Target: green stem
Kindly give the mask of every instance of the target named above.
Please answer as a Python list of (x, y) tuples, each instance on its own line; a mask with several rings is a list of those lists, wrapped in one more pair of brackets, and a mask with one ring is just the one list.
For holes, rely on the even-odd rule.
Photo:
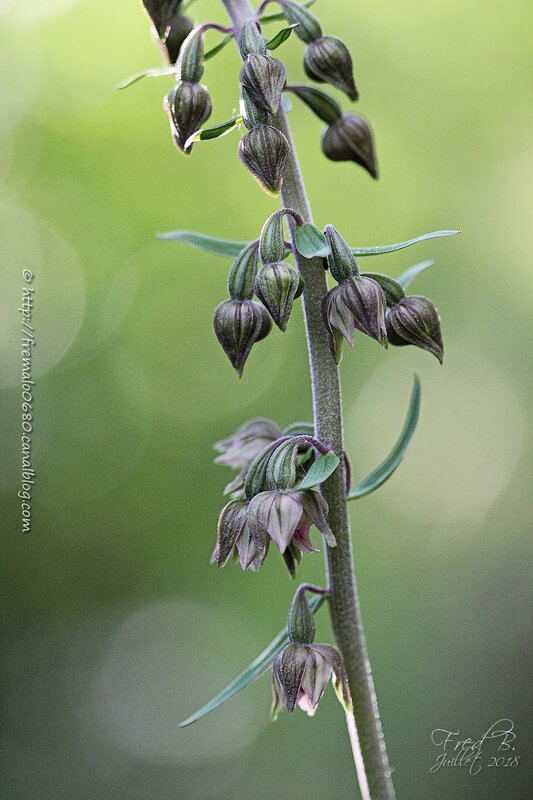
[[(339, 467), (321, 488), (329, 506), (328, 522), (337, 539), (337, 548), (325, 547), (330, 592), (330, 611), (335, 637), (343, 656), (355, 714), (347, 720), (363, 800), (394, 800), (394, 794), (365, 640), (354, 572), (350, 527), (346, 496), (341, 393), (338, 368), (330, 353), (328, 335), (321, 316), (322, 300), (327, 291), (326, 275), (321, 259), (304, 259), (295, 249), (296, 261), (305, 283), (303, 302), (311, 375), (316, 438), (334, 450), (341, 459)], [(289, 141), (290, 153), (282, 189), (283, 206), (295, 209), (308, 223), (313, 220), (286, 115), (281, 109), (274, 121)], [(248, 0), (222, 0), (236, 30), (255, 14)]]

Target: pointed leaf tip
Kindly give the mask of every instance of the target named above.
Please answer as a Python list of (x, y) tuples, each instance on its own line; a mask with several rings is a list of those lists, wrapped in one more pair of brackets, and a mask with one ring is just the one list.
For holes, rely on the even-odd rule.
[(290, 36), (292, 32), (293, 28), (297, 27), (298, 23), (296, 23), (282, 29), (275, 35), (270, 39), (265, 42), (267, 49), (271, 51), (276, 49), (287, 40)]
[(209, 140), (222, 137), (233, 131), (242, 120), (242, 116), (237, 116), (214, 126), (201, 129), (193, 133), (185, 142), (184, 149), (188, 149), (194, 142)]
[[(276, 656), (290, 641), (285, 627), (272, 641), (262, 653), (239, 675), (210, 701), (178, 725), (181, 729), (195, 722), (229, 700), (259, 677), (270, 667)], [(313, 596), (309, 602), (311, 608), (314, 614), (325, 601), (325, 596)]]
[(408, 287), (417, 275), (435, 264), (435, 259), (421, 261), (406, 270), (395, 280), (405, 289)]
[(384, 254), (397, 251), (408, 247), (422, 241), (437, 238), (456, 235), (462, 232), (459, 230), (444, 230), (440, 231), (436, 231), (425, 234), (406, 241), (389, 245), (363, 248), (351, 248), (355, 256), (370, 256)]
[(407, 414), (401, 433), (393, 448), (385, 460), (366, 477), (352, 489), (348, 496), (349, 500), (361, 498), (369, 494), (381, 486), (393, 473), (399, 465), (406, 452), (415, 430), (419, 416), (421, 393), (419, 377), (414, 373), (413, 384)]
[(197, 248), (225, 258), (235, 259), (248, 243), (221, 239), (192, 231), (184, 230), (177, 230), (168, 232), (155, 234), (157, 238), (164, 240), (181, 242)]

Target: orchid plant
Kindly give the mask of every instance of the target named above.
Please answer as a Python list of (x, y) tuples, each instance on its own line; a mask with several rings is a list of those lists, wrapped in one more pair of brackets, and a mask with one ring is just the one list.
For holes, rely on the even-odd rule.
[[(351, 247), (332, 223), (321, 229), (314, 225), (288, 121), (289, 93), (325, 123), (321, 141), (323, 155), (332, 161), (352, 161), (376, 180), (378, 172), (374, 141), (368, 122), (356, 113), (343, 111), (336, 97), (315, 84), (329, 84), (353, 102), (359, 99), (349, 49), (339, 38), (325, 33), (320, 21), (309, 8), (314, 3), (276, 0), (277, 10), (266, 9), (275, 0), (267, 0), (254, 10), (249, 0), (223, 0), (229, 23), (197, 22), (189, 16), (193, 0), (142, 0), (169, 65), (140, 72), (121, 85), (128, 86), (143, 76), (172, 75), (176, 81), (164, 101), (174, 145), (188, 157), (197, 143), (241, 130), (236, 156), (264, 192), (281, 199), (281, 209), (270, 215), (252, 241), (233, 242), (181, 229), (161, 235), (164, 239), (182, 242), (232, 260), (228, 281), (228, 297), (214, 309), (214, 334), (239, 377), (258, 342), (270, 334), (273, 324), (285, 332), (296, 300), (303, 302), (314, 409), (313, 423), (295, 423), (283, 429), (267, 418), (252, 419), (217, 444), (217, 463), (233, 468), (237, 474), (224, 490), (229, 500), (220, 513), (212, 560), (218, 568), (236, 560), (243, 570), (259, 571), (271, 549), (278, 550), (292, 578), (308, 553), (317, 552), (309, 536), (312, 525), (323, 535), (326, 564), (326, 587), (300, 584), (291, 603), (287, 626), (261, 655), (216, 697), (181, 724), (189, 725), (236, 694), (267, 669), (272, 669), (274, 720), (284, 708), (290, 713), (298, 705), (312, 716), (331, 677), (345, 712), (361, 795), (372, 800), (392, 800), (394, 793), (362, 624), (353, 566), (348, 503), (378, 489), (393, 473), (405, 454), (418, 420), (421, 387), (416, 375), (403, 429), (389, 456), (353, 487), (349, 457), (344, 451), (339, 371), (345, 341), (352, 347), (357, 336), (367, 335), (384, 348), (412, 345), (430, 352), (442, 363), (443, 351), (439, 314), (428, 298), (405, 293), (409, 285), (432, 261), (421, 262), (395, 278), (379, 272), (362, 271), (356, 259), (401, 250), (422, 240), (458, 233), (452, 230), (437, 231), (389, 246)], [(208, 88), (201, 82), (207, 62), (233, 40), (243, 61), (235, 91), (239, 93), (240, 114), (208, 127), (213, 108)], [(303, 68), (311, 83), (289, 83), (285, 64), (272, 54), (293, 34), (304, 43)], [(315, 644), (314, 614), (327, 600), (336, 644)], [(210, 29), (219, 35), (218, 43), (206, 50), (205, 37)], [(274, 35), (265, 33), (272, 23), (278, 23)], [(328, 290), (327, 273), (336, 284)]]

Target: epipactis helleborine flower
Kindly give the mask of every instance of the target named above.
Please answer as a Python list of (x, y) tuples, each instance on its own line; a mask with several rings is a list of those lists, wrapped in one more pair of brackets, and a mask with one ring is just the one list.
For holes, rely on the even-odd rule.
[(221, 454), (215, 458), (215, 463), (238, 469), (246, 467), (264, 447), (278, 439), (281, 435), (281, 429), (271, 420), (264, 418), (252, 419), (244, 424), (240, 428), (227, 438), (215, 443), (214, 447)]
[(386, 304), (386, 297), (381, 287), (377, 282), (370, 278), (352, 275), (328, 292), (324, 299), (322, 309), (324, 322), (330, 335), (330, 348), (335, 359), (338, 363), (342, 356), (342, 338), (343, 336), (352, 348), (356, 329), (366, 334), (380, 343), (383, 347), (387, 348), (387, 332), (385, 320)]
[(297, 703), (309, 716), (313, 716), (327, 684), (332, 675), (334, 675), (334, 686), (338, 697), (347, 712), (353, 710), (342, 656), (335, 647), (324, 644), (311, 644), (291, 643), (275, 658), (273, 665), (273, 698), (271, 714), (274, 721), (285, 707), (289, 713), (293, 712)]
[(336, 546), (335, 538), (326, 521), (328, 506), (323, 497), (312, 490), (294, 490), (287, 492), (261, 492), (250, 500), (240, 499), (231, 500), (222, 510), (219, 517), (217, 533), (217, 544), (211, 560), (219, 566), (225, 565), (236, 547), (243, 570), (249, 568), (256, 570), (266, 557), (271, 539), (275, 542), (282, 554), (291, 549), (303, 553), (318, 552), (313, 546), (308, 532), (313, 523), (323, 535), (329, 546)]

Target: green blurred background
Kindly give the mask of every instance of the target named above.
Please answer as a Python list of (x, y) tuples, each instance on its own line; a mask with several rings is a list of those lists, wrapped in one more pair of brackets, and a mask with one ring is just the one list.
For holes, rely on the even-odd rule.
[[(239, 382), (210, 328), (212, 310), (225, 296), (228, 261), (153, 238), (156, 230), (191, 228), (240, 241), (253, 238), (278, 203), (261, 192), (235, 158), (238, 133), (198, 146), (189, 160), (173, 149), (161, 101), (172, 79), (149, 79), (119, 93), (115, 85), (135, 71), (162, 63), (137, 0), (2, 0), (1, 21), (0, 259), (2, 266), (2, 456), (4, 761), (1, 800), (139, 800), (358, 797), (341, 710), (329, 688), (313, 721), (300, 712), (269, 724), (270, 689), (268, 676), (197, 725), (180, 731), (176, 724), (226, 684), (282, 627), (294, 588), (274, 550), (258, 575), (208, 565), (228, 470), (213, 465), (212, 443), (251, 417), (265, 414), (283, 425), (312, 414), (301, 313), (297, 309), (285, 336), (277, 330), (254, 350)], [(368, 644), (399, 799), (528, 798), (527, 675), (531, 403), (531, 170), (533, 163), (531, 60), (532, 5), (526, 0), (366, 2), (322, 1), (315, 6), (327, 32), (342, 35), (352, 51), (361, 99), (357, 108), (373, 125), (382, 176), (377, 184), (355, 165), (326, 162), (319, 150), (320, 122), (295, 101), (291, 119), (317, 224), (334, 223), (352, 243), (364, 246), (399, 241), (434, 229), (460, 227), (464, 234), (363, 262), (366, 268), (395, 274), (426, 257), (438, 260), (413, 286), (436, 301), (443, 320), (445, 365), (414, 348), (383, 350), (362, 336), (342, 363), (347, 446), (360, 479), (387, 453), (402, 423), (414, 369), (422, 379), (423, 407), (418, 432), (403, 466), (381, 491), (352, 505), (356, 566)], [(33, 529), (24, 537), (20, 525), (20, 306), (23, 267), (35, 272), (35, 400)], [(502, 716), (515, 722), (518, 768), (484, 768), (475, 778), (459, 767), (429, 774), (437, 754), (429, 735), (440, 726), (476, 738)], [(237, 102), (238, 55), (231, 46), (206, 67), (205, 79), (214, 100), (213, 122), (231, 117)], [(280, 51), (293, 80), (302, 79), (302, 44), (293, 37)], [(297, 578), (323, 582), (322, 555), (305, 557)], [(194, 16), (225, 21), (221, 2), (197, 0)], [(319, 641), (331, 635), (325, 609), (319, 614)]]

